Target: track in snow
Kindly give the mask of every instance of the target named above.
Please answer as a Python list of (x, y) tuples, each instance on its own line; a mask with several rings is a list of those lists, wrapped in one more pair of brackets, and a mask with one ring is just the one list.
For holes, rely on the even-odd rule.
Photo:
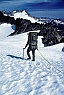
[[(34, 62), (33, 62), (29, 60), (25, 61), (27, 60), (22, 59), (22, 57), (19, 57), (20, 53), (19, 53), (20, 51), (18, 50), (14, 52), (14, 54), (10, 54), (10, 56), (8, 52), (7, 54), (5, 49), (5, 53), (0, 54), (0, 83), (1, 81), (0, 90), (0, 95), (43, 95), (41, 94), (46, 95), (54, 95), (54, 93), (58, 95), (62, 95), (64, 94), (64, 90), (63, 79), (64, 79), (62, 74), (59, 74), (59, 72), (56, 73), (56, 70), (47, 63), (46, 62), (43, 58), (43, 61), (40, 55), (37, 60)], [(11, 52), (11, 51), (13, 52), (13, 50), (9, 51)], [(60, 94), (59, 92), (60, 89)]]

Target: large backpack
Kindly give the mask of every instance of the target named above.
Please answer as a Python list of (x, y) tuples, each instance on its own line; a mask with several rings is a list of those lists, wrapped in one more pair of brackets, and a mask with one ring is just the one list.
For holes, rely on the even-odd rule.
[(30, 49), (33, 49), (31, 50), (36, 49), (37, 49), (37, 41), (38, 37), (37, 32), (30, 32), (28, 37)]

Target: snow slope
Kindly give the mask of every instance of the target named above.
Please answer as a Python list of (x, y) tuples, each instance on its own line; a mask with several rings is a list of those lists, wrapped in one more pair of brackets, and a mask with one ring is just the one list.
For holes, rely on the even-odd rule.
[[(58, 45), (47, 47), (43, 47), (40, 36), (38, 39), (38, 49), (39, 51), (36, 50), (36, 60), (34, 62), (30, 60), (26, 60), (27, 56), (26, 52), (27, 50), (26, 48), (24, 51), (24, 59), (23, 56), (23, 48), (25, 45), (27, 41), (27, 33), (23, 33), (23, 34), (12, 36), (14, 37), (5, 37), (4, 39), (0, 40), (0, 95), (64, 95), (64, 73), (63, 75), (64, 69), (64, 52), (61, 51), (62, 47), (63, 47), (63, 43), (58, 44)], [(12, 32), (12, 31), (13, 30), (9, 31)]]
[(3, 22), (0, 26), (0, 40), (5, 38), (10, 34), (14, 32), (15, 26), (10, 24), (4, 23)]

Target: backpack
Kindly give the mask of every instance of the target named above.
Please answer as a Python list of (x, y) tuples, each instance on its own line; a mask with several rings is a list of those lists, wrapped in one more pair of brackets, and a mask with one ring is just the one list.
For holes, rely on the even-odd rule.
[(36, 49), (37, 49), (37, 41), (38, 37), (37, 32), (30, 32), (28, 38), (29, 42), (29, 46), (31, 50)]

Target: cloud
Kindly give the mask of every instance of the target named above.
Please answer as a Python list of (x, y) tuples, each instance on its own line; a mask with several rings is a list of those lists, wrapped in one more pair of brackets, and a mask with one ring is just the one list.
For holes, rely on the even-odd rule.
[(31, 3), (24, 5), (30, 9), (35, 10), (40, 10), (49, 9), (47, 10), (52, 9), (50, 10), (55, 9), (63, 9), (64, 7), (64, 3), (60, 2), (52, 3), (54, 2), (50, 3), (52, 2), (43, 2), (39, 3), (32, 3), (31, 5)]
[(33, 3), (37, 2), (35, 3), (46, 2), (57, 2), (62, 1), (64, 0), (0, 0), (0, 2), (10, 2), (8, 3), (12, 2), (10, 1), (15, 2), (28, 3)]
[(39, 10), (50, 9), (59, 9), (64, 8), (64, 0), (0, 0), (0, 10), (4, 9), (8, 11), (10, 10), (21, 9), (21, 10), (25, 9), (29, 11)]
[(43, 17), (56, 18), (64, 18), (64, 12), (63, 14), (64, 9), (58, 9), (60, 10), (56, 9), (54, 10), (48, 10), (42, 11), (44, 10), (40, 11), (36, 11), (30, 12), (31, 15), (37, 17)]

